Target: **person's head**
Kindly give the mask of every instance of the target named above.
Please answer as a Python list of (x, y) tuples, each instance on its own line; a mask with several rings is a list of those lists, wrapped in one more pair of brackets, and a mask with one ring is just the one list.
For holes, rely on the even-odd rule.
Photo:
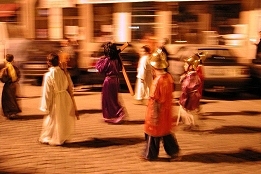
[(147, 45), (143, 45), (145, 46), (142, 46), (140, 50), (140, 54), (141, 56), (145, 55), (150, 54), (151, 50), (149, 46)]
[(111, 42), (108, 42), (104, 44), (104, 55), (109, 57), (109, 59), (117, 59), (119, 56), (119, 52), (121, 51), (117, 50), (117, 48), (116, 44), (115, 44)]
[(163, 53), (161, 49), (157, 49), (156, 51), (151, 54), (149, 62), (152, 67), (154, 68), (152, 68), (152, 72), (154, 75), (154, 71), (165, 71), (165, 70), (168, 66), (168, 62), (166, 60), (166, 56), (164, 52)]
[(6, 54), (5, 60), (8, 62), (13, 62), (14, 58), (15, 57), (11, 54)]
[(196, 70), (200, 62), (200, 56), (197, 54), (195, 54), (191, 56), (184, 60), (184, 68), (185, 72), (194, 71)]
[(47, 57), (47, 64), (50, 66), (59, 66), (59, 58), (58, 54), (54, 53), (50, 53)]

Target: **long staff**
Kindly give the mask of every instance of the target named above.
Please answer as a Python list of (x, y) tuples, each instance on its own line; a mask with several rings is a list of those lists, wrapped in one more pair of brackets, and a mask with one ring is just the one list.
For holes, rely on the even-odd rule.
[[(119, 56), (122, 63), (122, 72), (128, 88), (131, 95), (133, 96), (134, 95), (134, 91), (133, 90), (129, 79), (124, 66), (122, 60), (120, 56)], [(120, 51), (122, 51), (129, 45), (127, 41), (126, 43), (125, 43), (120, 47)]]

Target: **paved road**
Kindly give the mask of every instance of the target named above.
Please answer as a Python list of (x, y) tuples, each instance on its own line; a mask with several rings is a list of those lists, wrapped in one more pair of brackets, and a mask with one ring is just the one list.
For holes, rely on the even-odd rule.
[[(62, 174), (81, 174), (85, 173), (114, 174), (119, 173), (142, 174), (160, 173), (165, 174), (186, 174), (190, 173), (205, 174), (213, 173), (238, 174), (252, 174), (261, 173), (261, 99), (241, 100), (223, 100), (203, 99), (202, 104), (204, 119), (200, 131), (196, 132), (187, 132), (178, 127), (176, 131), (176, 136), (182, 151), (180, 161), (170, 161), (161, 146), (160, 157), (158, 161), (149, 162), (141, 160), (139, 157), (145, 145), (143, 134), (143, 128), (144, 114), (146, 107), (142, 105), (134, 105), (132, 98), (129, 93), (121, 93), (120, 97), (129, 115), (129, 121), (121, 125), (110, 125), (103, 122), (100, 108), (101, 100), (100, 92), (90, 91), (84, 88), (77, 88), (75, 94), (78, 107), (80, 114), (80, 119), (76, 123), (76, 127), (75, 134), (71, 142), (63, 146), (59, 147), (38, 144), (36, 141), (40, 133), (43, 114), (38, 110), (41, 91), (41, 87), (33, 87), (25, 85), (21, 85), (21, 97), (19, 101), (22, 107), (23, 111), (18, 119), (14, 120), (7, 120), (2, 117), (0, 119), (0, 173), (25, 174), (40, 174), (44, 173), (49, 174), (57, 173)], [(173, 101), (176, 115), (178, 109), (175, 98)], [(176, 98), (179, 94), (174, 93)]]

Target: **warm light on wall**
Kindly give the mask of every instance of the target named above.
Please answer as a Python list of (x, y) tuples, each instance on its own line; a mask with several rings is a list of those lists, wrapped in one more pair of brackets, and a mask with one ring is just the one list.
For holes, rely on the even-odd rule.
[(116, 33), (114, 38), (116, 42), (123, 42), (130, 41), (131, 39), (131, 32), (129, 27), (130, 25), (131, 18), (131, 14), (129, 13), (114, 13), (114, 25)]
[(77, 3), (80, 4), (92, 4), (107, 3), (119, 3), (134, 2), (153, 2), (151, 1), (158, 2), (182, 2), (197, 1), (220, 1), (218, 0), (123, 0), (125, 1), (121, 0), (78, 0)]

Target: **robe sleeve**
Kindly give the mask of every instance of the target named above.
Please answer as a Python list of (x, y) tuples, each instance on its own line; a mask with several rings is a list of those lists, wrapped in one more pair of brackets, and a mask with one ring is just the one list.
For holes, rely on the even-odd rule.
[(108, 63), (107, 59), (105, 57), (101, 57), (97, 62), (96, 65), (96, 69), (101, 73), (102, 73), (106, 72), (106, 68)]
[(54, 91), (52, 83), (52, 81), (51, 77), (47, 74), (45, 74), (44, 79), (42, 96), (40, 110), (44, 112), (49, 113), (51, 109), (51, 107), (53, 104), (53, 99)]

